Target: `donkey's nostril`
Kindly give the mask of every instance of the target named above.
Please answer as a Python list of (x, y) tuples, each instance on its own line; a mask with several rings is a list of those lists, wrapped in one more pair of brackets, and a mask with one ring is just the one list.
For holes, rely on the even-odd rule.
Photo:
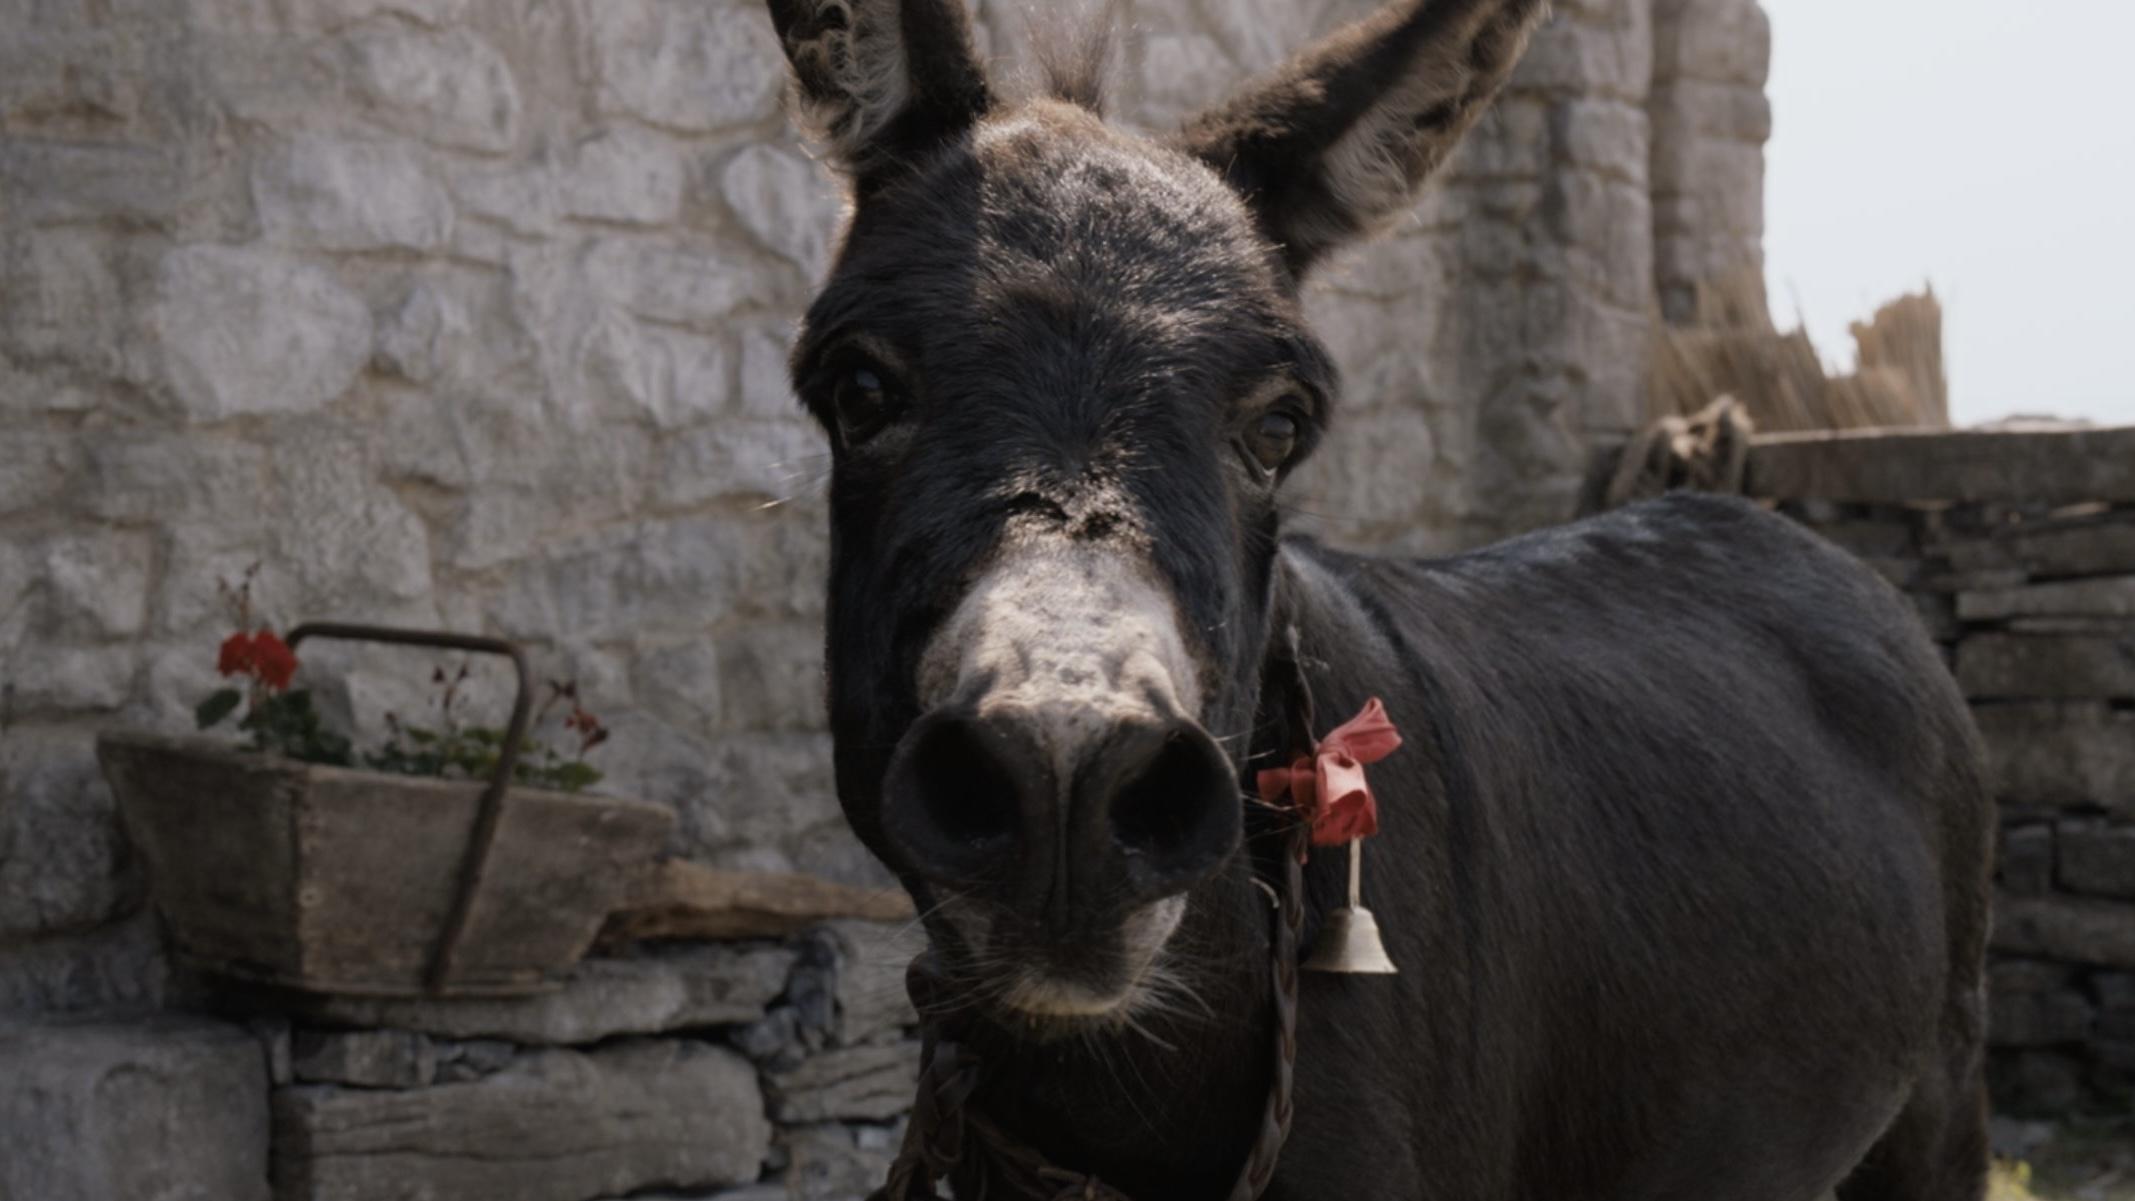
[(937, 880), (971, 883), (1001, 869), (1004, 849), (1019, 837), (1025, 806), (1047, 786), (1032, 775), (1036, 759), (1009, 728), (983, 720), (966, 711), (942, 711), (923, 718), (906, 737), (893, 758), (884, 784), (883, 831), (914, 870)]
[(912, 750), (911, 781), (924, 815), (938, 834), (953, 841), (976, 845), (1013, 834), (1016, 823), (1017, 796), (1015, 780), (994, 752), (977, 721), (953, 720), (940, 723), (924, 732)]
[(1228, 855), (1238, 834), (1241, 807), (1235, 771), (1214, 740), (1192, 723), (1177, 722), (1140, 748), (1142, 757), (1119, 775), (1106, 810), (1113, 838), (1123, 849), (1145, 860), (1144, 866), (1162, 883), (1195, 876)]

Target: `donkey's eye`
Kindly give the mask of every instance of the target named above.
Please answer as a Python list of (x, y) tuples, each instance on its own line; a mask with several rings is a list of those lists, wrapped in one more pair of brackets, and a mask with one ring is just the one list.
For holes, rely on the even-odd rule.
[(857, 445), (876, 434), (896, 416), (896, 405), (894, 396), (880, 373), (873, 368), (861, 367), (846, 372), (839, 380), (833, 396), (836, 419), (841, 437), (847, 446)]
[(1287, 464), (1296, 450), (1300, 434), (1298, 419), (1291, 414), (1280, 411), (1271, 411), (1260, 416), (1255, 422), (1248, 441), (1252, 453), (1261, 466), (1271, 472), (1277, 471)]

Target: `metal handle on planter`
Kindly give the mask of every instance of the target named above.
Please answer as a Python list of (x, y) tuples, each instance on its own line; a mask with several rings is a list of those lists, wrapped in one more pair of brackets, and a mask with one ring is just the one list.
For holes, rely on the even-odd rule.
[(426, 971), (425, 984), (431, 995), (441, 995), (448, 983), (496, 837), (502, 805), (530, 719), (532, 700), (530, 670), (524, 650), (509, 640), (436, 631), (411, 630), (342, 623), (307, 623), (292, 630), (286, 641), (292, 649), (309, 637), (438, 648), (499, 655), (511, 658), (516, 674), (516, 695), (494, 774), (480, 798), (476, 821), (461, 863), (457, 890), (443, 930)]

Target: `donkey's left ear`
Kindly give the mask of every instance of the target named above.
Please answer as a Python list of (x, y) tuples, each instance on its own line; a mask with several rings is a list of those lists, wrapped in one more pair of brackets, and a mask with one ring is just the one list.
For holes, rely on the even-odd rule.
[(863, 192), (928, 151), (962, 134), (984, 114), (991, 100), (985, 74), (975, 52), (963, 0), (767, 0), (772, 19), (793, 70), (797, 110)]
[(1336, 245), (1367, 234), (1408, 208), (1418, 187), (1445, 159), (1506, 80), (1548, 6), (1547, 0), (1403, 0), (1329, 36), (1232, 101), (1190, 121), (1181, 136), (1181, 146), (1210, 164), (1250, 201), (1267, 235), (1281, 245), (1290, 267), (1299, 273)]

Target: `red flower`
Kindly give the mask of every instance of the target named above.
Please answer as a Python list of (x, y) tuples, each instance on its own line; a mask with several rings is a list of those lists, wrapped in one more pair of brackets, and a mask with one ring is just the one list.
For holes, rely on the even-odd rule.
[(298, 660), (287, 644), (271, 631), (265, 629), (249, 634), (242, 631), (232, 635), (222, 643), (218, 654), (217, 671), (224, 676), (249, 675), (268, 690), (278, 692), (288, 688), (298, 666)]
[(268, 689), (279, 692), (288, 688), (298, 667), (298, 659), (286, 643), (271, 631), (261, 630), (255, 635), (253, 643), (253, 662), (254, 674)]
[(225, 677), (250, 674), (252, 659), (252, 637), (242, 631), (232, 635), (221, 644), (217, 664), (217, 672)]

